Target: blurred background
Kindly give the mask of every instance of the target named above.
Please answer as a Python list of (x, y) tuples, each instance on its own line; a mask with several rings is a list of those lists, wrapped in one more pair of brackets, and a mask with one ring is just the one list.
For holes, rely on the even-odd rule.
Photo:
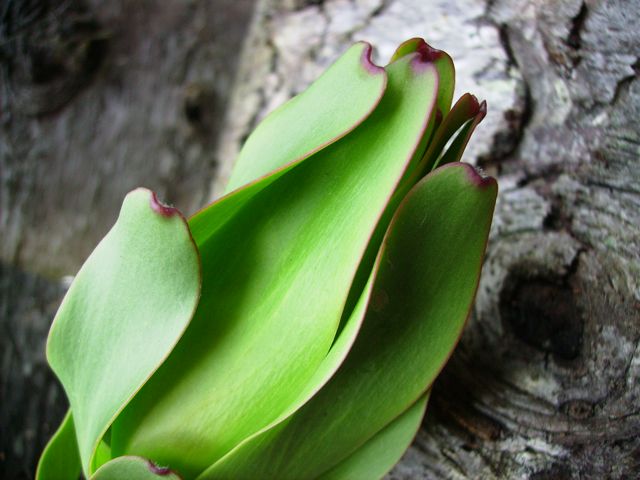
[(418, 35), (452, 55), (458, 72), (456, 95), (469, 91), (488, 101), (489, 113), (472, 140), (464, 158), (499, 179), (500, 194), (476, 307), (459, 347), (437, 383), (423, 427), (401, 463), (389, 475), (389, 479), (513, 479), (638, 478), (640, 470), (640, 100), (640, 0), (226, 0), (204, 1), (170, 0), (0, 0), (0, 478), (32, 479), (38, 456), (66, 410), (65, 396), (45, 364), (44, 347), (49, 325), (72, 276), (114, 222), (124, 194), (137, 186), (147, 186), (188, 215), (221, 192), (241, 143), (265, 114), (305, 88), (354, 41), (366, 40), (377, 46), (376, 59), (384, 65), (399, 42)]

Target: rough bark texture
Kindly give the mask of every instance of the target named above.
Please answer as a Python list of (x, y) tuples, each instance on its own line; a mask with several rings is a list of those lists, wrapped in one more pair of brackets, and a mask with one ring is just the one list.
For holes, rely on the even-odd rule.
[[(188, 212), (205, 196), (219, 193), (242, 140), (268, 111), (305, 87), (355, 39), (373, 42), (383, 63), (401, 40), (417, 35), (452, 54), (458, 71), (458, 92), (470, 91), (489, 102), (489, 113), (464, 157), (499, 178), (501, 191), (474, 315), (452, 360), (436, 385), (425, 423), (410, 450), (388, 478), (511, 479), (637, 478), (640, 471), (640, 158), (639, 1), (472, 0), (448, 1), (402, 0), (259, 0), (223, 124), (220, 119), (226, 97), (234, 70), (216, 45), (235, 50), (249, 14), (232, 1), (233, 11), (203, 3), (164, 2), (92, 4), (86, 8), (98, 26), (83, 41), (104, 46), (100, 65), (82, 63), (83, 49), (73, 43), (78, 60), (67, 59), (65, 70), (85, 72), (70, 83), (78, 94), (43, 95), (37, 72), (3, 62), (1, 165), (2, 291), (2, 439), (0, 457), (6, 478), (28, 476), (40, 448), (64, 408), (59, 390), (45, 370), (42, 353), (46, 329), (63, 288), (41, 275), (71, 274), (111, 223), (124, 191), (137, 184), (147, 184)], [(57, 76), (55, 89), (63, 89), (64, 77)], [(33, 85), (23, 80), (26, 71)]]
[(215, 147), (241, 48), (253, 11), (253, 0), (217, 0), (213, 2), (192, 2), (180, 0), (119, 0), (115, 1), (41, 0), (6, 0), (0, 3), (0, 342), (0, 479), (32, 479), (37, 458), (66, 410), (66, 398), (45, 363), (44, 346), (49, 326), (67, 283), (63, 277), (73, 275), (114, 221), (125, 193), (137, 186), (147, 186), (188, 214), (196, 209), (209, 195), (209, 184), (216, 168)]
[(194, 211), (208, 195), (208, 185), (217, 165), (213, 150), (221, 127), (220, 121), (233, 82), (235, 67), (252, 11), (253, 0), (204, 2), (152, 1), (9, 0), (5, 2), (0, 47), (2, 58), (2, 139), (0, 143), (2, 244), (0, 248), (1, 259), (47, 275), (73, 274), (113, 222), (125, 193), (142, 184), (188, 213)]

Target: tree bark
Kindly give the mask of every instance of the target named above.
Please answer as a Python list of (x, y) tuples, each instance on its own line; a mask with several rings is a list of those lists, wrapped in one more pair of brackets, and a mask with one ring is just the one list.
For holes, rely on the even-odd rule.
[(180, 0), (119, 0), (104, 2), (96, 0), (6, 0), (0, 3), (0, 288), (0, 426), (0, 479), (32, 479), (41, 449), (61, 421), (68, 402), (43, 358), (48, 328), (70, 278), (114, 222), (126, 191), (145, 185), (186, 213), (194, 212), (209, 195), (209, 183), (216, 170), (215, 146), (222, 126), (220, 122), (232, 87), (238, 57), (253, 11), (253, 0), (217, 0), (213, 2), (188, 2)]
[[(220, 193), (241, 143), (265, 113), (305, 88), (354, 40), (367, 40), (376, 45), (381, 64), (404, 39), (417, 35), (454, 56), (458, 75), (457, 94), (469, 91), (488, 101), (489, 112), (463, 158), (499, 178), (500, 194), (475, 309), (456, 352), (436, 384), (423, 428), (400, 464), (388, 475), (388, 479), (514, 479), (637, 478), (640, 467), (640, 158), (639, 1), (463, 0), (454, 2), (414, 0), (258, 0), (248, 36), (244, 38), (254, 2), (138, 2), (123, 0), (115, 2), (7, 2), (1, 23), (2, 92), (0, 154), (0, 226), (2, 237), (0, 274), (2, 426), (0, 441), (0, 477), (29, 478), (42, 447), (65, 409), (64, 396), (46, 368), (43, 350), (48, 325), (66, 285), (59, 278), (73, 274), (114, 220), (123, 195), (138, 184), (151, 187), (186, 212)], [(39, 16), (24, 9), (45, 5)], [(34, 28), (32, 18), (47, 20)], [(60, 32), (76, 32), (71, 41)]]

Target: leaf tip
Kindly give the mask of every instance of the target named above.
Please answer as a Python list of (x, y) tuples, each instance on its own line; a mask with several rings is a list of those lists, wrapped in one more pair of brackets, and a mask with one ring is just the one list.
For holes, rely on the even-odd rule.
[(446, 54), (442, 51), (432, 47), (421, 38), (417, 40), (417, 44), (416, 51), (419, 55), (420, 61), (424, 63), (434, 62)]
[(487, 113), (487, 102), (484, 100), (480, 103), (478, 113), (480, 116), (480, 120), (484, 119)]
[(446, 55), (446, 53), (440, 50), (435, 49), (428, 44), (421, 38), (417, 38), (415, 41), (414, 54), (415, 56), (411, 63), (414, 71), (419, 72), (423, 71), (435, 62)]
[(165, 467), (157, 465), (152, 461), (151, 460), (147, 460), (147, 467), (149, 471), (156, 475), (161, 476), (166, 476), (170, 475), (174, 473), (169, 467)]
[(177, 208), (171, 206), (163, 203), (159, 200), (155, 192), (151, 191), (150, 204), (153, 211), (161, 215), (161, 216), (169, 218), (180, 214)]
[(374, 75), (385, 73), (383, 68), (373, 63), (371, 56), (372, 56), (373, 49), (372, 45), (366, 42), (362, 42), (365, 47), (362, 54), (361, 62), (366, 71)]
[(461, 163), (464, 165), (467, 175), (468, 180), (475, 186), (481, 189), (497, 188), (497, 182), (495, 178), (488, 175), (479, 167), (475, 167), (471, 165), (466, 163)]

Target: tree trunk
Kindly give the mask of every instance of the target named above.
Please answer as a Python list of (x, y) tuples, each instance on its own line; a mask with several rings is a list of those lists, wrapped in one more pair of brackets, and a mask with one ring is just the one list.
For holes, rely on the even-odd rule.
[(237, 60), (253, 11), (253, 0), (217, 0), (213, 2), (188, 2), (181, 0), (5, 0), (0, 3), (0, 326), (0, 397), (0, 479), (33, 479), (37, 458), (66, 411), (67, 400), (45, 362), (44, 347), (50, 323), (71, 276), (114, 222), (125, 193), (139, 185), (154, 189), (163, 200), (176, 204), (184, 213), (192, 213), (209, 195), (209, 183), (216, 170), (215, 146), (235, 74)]
[[(474, 314), (455, 354), (437, 382), (422, 430), (389, 479), (512, 479), (637, 478), (640, 471), (640, 145), (640, 60), (640, 1), (470, 0), (259, 0), (248, 37), (243, 40), (253, 1), (198, 2), (62, 2), (74, 15), (43, 15), (51, 21), (29, 30), (30, 15), (15, 16), (21, 6), (46, 2), (6, 2), (0, 51), (3, 63), (0, 224), (2, 230), (0, 300), (2, 316), (2, 435), (0, 447), (0, 477), (30, 478), (39, 452), (64, 410), (64, 397), (44, 364), (43, 351), (48, 324), (64, 289), (56, 278), (73, 273), (114, 219), (124, 192), (139, 184), (149, 186), (187, 212), (221, 190), (242, 141), (266, 113), (307, 86), (354, 40), (367, 40), (377, 46), (379, 62), (384, 63), (399, 42), (416, 35), (453, 55), (458, 75), (457, 94), (469, 91), (488, 101), (489, 112), (464, 156), (498, 178), (501, 189)], [(56, 25), (63, 19), (79, 32), (70, 42)]]

